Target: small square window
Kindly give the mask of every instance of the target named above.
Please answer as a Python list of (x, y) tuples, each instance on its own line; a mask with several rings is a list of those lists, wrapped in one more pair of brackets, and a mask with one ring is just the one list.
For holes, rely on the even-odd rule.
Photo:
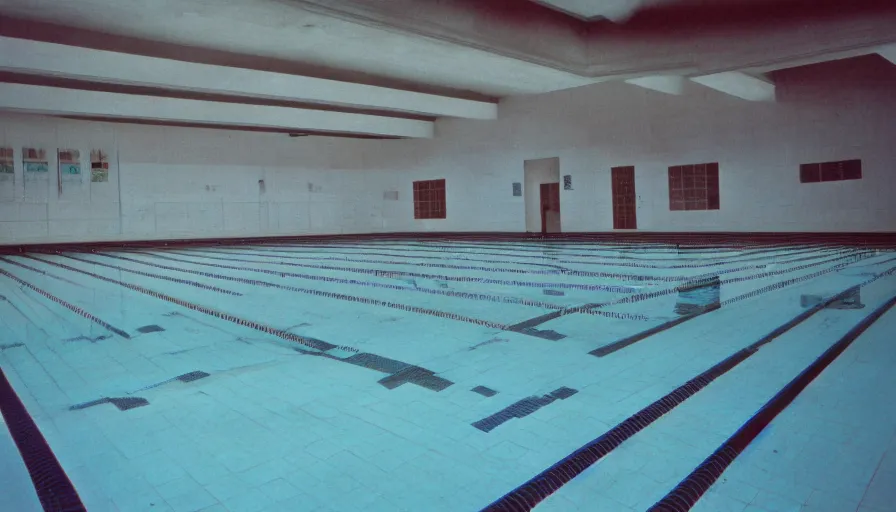
[(416, 219), (446, 219), (446, 206), (445, 183), (444, 179), (435, 180), (419, 181), (413, 183), (414, 215)]

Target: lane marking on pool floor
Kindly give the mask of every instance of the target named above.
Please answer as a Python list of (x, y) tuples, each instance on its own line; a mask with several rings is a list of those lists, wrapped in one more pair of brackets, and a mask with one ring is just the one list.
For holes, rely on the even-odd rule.
[[(832, 303), (853, 293), (854, 285), (823, 302), (808, 309), (752, 344), (738, 351), (621, 422), (613, 428), (569, 455), (484, 508), (485, 512), (523, 512), (528, 511), (636, 434), (706, 387), (711, 383), (756, 353), (764, 346), (800, 324)], [(873, 282), (896, 273), (896, 266), (885, 271), (857, 285), (863, 287)]]
[[(774, 290), (762, 290), (760, 289), (745, 293), (709, 307), (702, 311), (675, 319), (646, 330), (616, 341), (607, 344), (592, 350), (589, 354), (599, 357), (604, 357), (620, 350), (626, 348), (651, 336), (667, 330), (704, 315), (718, 310), (724, 306)], [(896, 260), (896, 258), (891, 258), (877, 263), (874, 265), (882, 265)], [(836, 266), (835, 271), (849, 266), (853, 263), (844, 263)]]
[[(149, 252), (140, 252), (136, 254), (148, 257), (195, 265), (232, 270), (262, 273), (282, 277), (289, 277), (343, 284), (358, 285), (404, 291), (411, 291), (476, 300), (485, 300), (560, 310), (562, 306), (526, 299), (517, 299), (512, 301), (492, 300), (493, 296), (463, 292), (417, 288), (395, 285), (304, 274), (249, 267), (228, 265), (178, 258)], [(285, 287), (298, 292), (389, 307), (461, 321), (507, 331), (511, 330), (507, 324), (476, 319), (437, 310), (420, 308), (349, 295), (315, 290), (309, 290), (292, 287)], [(171, 270), (233, 281), (235, 280), (250, 284), (265, 286), (283, 287), (286, 285), (262, 284), (267, 282), (229, 276), (196, 270), (183, 269), (116, 255), (97, 253), (98, 255)], [(606, 312), (606, 316), (620, 319), (649, 320), (646, 315), (623, 313)]]
[[(116, 334), (126, 339), (130, 339), (130, 335), (126, 332), (95, 316), (81, 308), (62, 299), (30, 283), (3, 269), (0, 269), (0, 274), (15, 281), (29, 289), (50, 300), (59, 304), (82, 317), (87, 319)], [(0, 256), (0, 261), (10, 263), (10, 260)]]
[[(387, 373), (382, 367), (387, 365), (383, 361), (388, 361), (397, 367), (396, 372), (380, 380), (380, 383), (389, 389), (408, 383), (417, 384), (439, 392), (454, 383), (438, 376), (434, 372), (418, 366), (396, 361), (371, 353), (363, 353), (353, 347), (335, 345), (318, 339), (302, 336), (264, 324), (246, 319), (174, 297), (148, 288), (103, 276), (60, 263), (29, 256), (33, 259), (68, 270), (90, 276), (99, 280), (116, 284), (125, 288), (202, 313), (290, 341), (314, 350), (300, 350), (305, 355), (317, 355), (358, 366)], [(346, 358), (341, 358), (325, 353), (334, 349), (354, 353)]]
[[(552, 312), (532, 318), (511, 326), (513, 328), (530, 328), (535, 327), (554, 319), (572, 314), (579, 314), (609, 306), (638, 302), (672, 294), (678, 292), (678, 287), (639, 293), (608, 302), (586, 304)], [(866, 259), (875, 256), (874, 251), (864, 251), (840, 256), (819, 262), (781, 269), (748, 276), (722, 279), (721, 284), (727, 284), (741, 282), (794, 272), (844, 259), (857, 258), (862, 255), (867, 255)], [(825, 269), (815, 273), (772, 284), (735, 298), (737, 300), (742, 300), (799, 282), (817, 277), (834, 270)], [(731, 304), (735, 299), (729, 299), (721, 305)]]
[(665, 496), (650, 508), (647, 512), (688, 512), (721, 476), (724, 472), (757, 436), (825, 369), (839, 357), (853, 342), (896, 304), (896, 295), (882, 305), (863, 319), (785, 386), (716, 450)]

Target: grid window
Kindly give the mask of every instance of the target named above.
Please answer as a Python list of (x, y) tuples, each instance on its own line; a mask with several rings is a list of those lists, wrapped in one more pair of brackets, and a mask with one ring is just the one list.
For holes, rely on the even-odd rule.
[(850, 180), (857, 180), (862, 178), (862, 169), (861, 160), (855, 159), (853, 160), (828, 162), (820, 163), (802, 164), (800, 167), (800, 183), (811, 183)]
[(716, 210), (720, 209), (719, 184), (719, 168), (718, 163), (699, 164), (669, 167), (668, 173), (669, 179), (670, 211), (688, 210)]
[(413, 182), (414, 215), (414, 219), (446, 219), (446, 213), (445, 178), (436, 180), (418, 181)]

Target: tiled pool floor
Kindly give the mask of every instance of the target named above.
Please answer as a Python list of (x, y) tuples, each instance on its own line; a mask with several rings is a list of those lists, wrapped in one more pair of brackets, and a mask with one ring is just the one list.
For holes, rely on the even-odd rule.
[[(656, 421), (643, 422), (595, 463), (568, 476), (551, 496), (538, 496), (536, 510), (644, 511), (664, 497), (783, 387), (865, 317), (896, 294), (896, 252), (824, 247), (676, 250), (670, 247), (548, 242), (371, 242), (243, 246), (0, 256), (0, 365), (90, 511), (219, 511), (463, 511), (516, 504), (513, 491), (576, 450), (596, 440), (639, 411), (780, 327), (784, 328), (746, 358), (673, 401)], [(896, 312), (889, 312), (862, 334), (733, 463), (693, 510), (792, 512), (833, 510), (831, 502), (875, 512), (887, 497), (884, 482), (896, 469), (887, 453), (896, 429), (893, 407)], [(858, 308), (852, 295), (807, 314), (811, 306), (861, 284)], [(718, 275), (721, 285), (680, 292), (676, 287)], [(850, 467), (820, 462), (849, 452)], [(23, 498), (23, 512), (37, 503)]]

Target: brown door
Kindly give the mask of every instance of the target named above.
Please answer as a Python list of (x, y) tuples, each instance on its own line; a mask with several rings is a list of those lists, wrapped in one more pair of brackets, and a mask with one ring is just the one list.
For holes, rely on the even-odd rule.
[(546, 183), (540, 185), (540, 204), (542, 227), (542, 233), (560, 232), (560, 206), (559, 183)]
[(637, 229), (636, 213), (634, 167), (632, 166), (612, 168), (613, 225), (614, 229)]

